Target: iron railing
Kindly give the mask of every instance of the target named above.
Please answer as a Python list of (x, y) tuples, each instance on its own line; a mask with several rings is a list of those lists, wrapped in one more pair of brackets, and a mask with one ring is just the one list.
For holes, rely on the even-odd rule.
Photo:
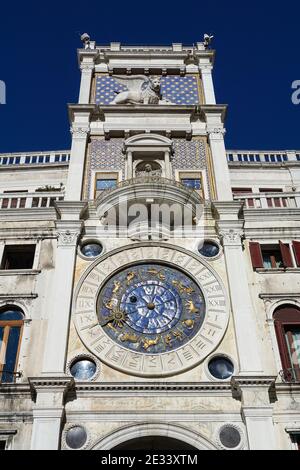
[(279, 372), (279, 376), (280, 376), (283, 382), (288, 383), (300, 383), (300, 368), (287, 368), (289, 369), (284, 369)]

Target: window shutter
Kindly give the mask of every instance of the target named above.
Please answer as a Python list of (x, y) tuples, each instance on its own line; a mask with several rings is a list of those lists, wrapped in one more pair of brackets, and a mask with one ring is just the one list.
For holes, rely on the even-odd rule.
[(258, 242), (250, 242), (249, 245), (250, 252), (253, 268), (263, 268), (263, 260), (260, 245)]
[(278, 346), (282, 364), (283, 369), (287, 369), (291, 368), (291, 365), (289, 356), (285, 339), (285, 334), (283, 326), (281, 322), (282, 321), (275, 320), (274, 323), (277, 338)]
[(300, 266), (300, 242), (298, 241), (293, 241), (292, 244), (293, 244), (293, 248), (297, 265), (299, 268)]
[(279, 243), (282, 259), (284, 267), (293, 267), (293, 263), (290, 250), (290, 247), (279, 241)]

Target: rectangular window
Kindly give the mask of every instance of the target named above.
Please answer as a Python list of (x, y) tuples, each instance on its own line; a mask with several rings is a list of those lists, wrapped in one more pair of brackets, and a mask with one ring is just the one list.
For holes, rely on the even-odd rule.
[(115, 178), (110, 178), (104, 179), (100, 178), (102, 179), (97, 179), (96, 186), (96, 190), (99, 191), (100, 191), (113, 188), (116, 187), (117, 183), (117, 179)]
[(3, 450), (7, 449), (6, 448), (6, 441), (4, 440), (0, 440), (0, 451)]
[(201, 190), (201, 179), (199, 178), (182, 178), (181, 181), (182, 184), (187, 187), (193, 189), (197, 190)]
[(36, 245), (5, 245), (1, 266), (1, 270), (26, 269), (32, 269), (34, 260)]
[(272, 269), (293, 267), (294, 266), (290, 249), (290, 246), (279, 241), (279, 245), (265, 245), (255, 242), (250, 242), (249, 246), (252, 263), (254, 269), (259, 268)]
[(233, 162), (234, 160), (233, 154), (228, 154), (228, 161)]
[(279, 248), (280, 247), (275, 246), (265, 247), (262, 246), (261, 248), (263, 260), (263, 264), (264, 268), (269, 269), (274, 269), (284, 267), (281, 252)]

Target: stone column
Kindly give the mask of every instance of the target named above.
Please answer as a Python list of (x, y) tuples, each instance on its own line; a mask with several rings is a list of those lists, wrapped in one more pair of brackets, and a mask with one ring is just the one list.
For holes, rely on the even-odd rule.
[(31, 444), (31, 450), (58, 450), (60, 446), (60, 440), (62, 421), (64, 414), (64, 409), (65, 395), (68, 390), (74, 383), (74, 379), (70, 377), (50, 378), (45, 379), (41, 378), (29, 378), (32, 393), (36, 398), (33, 408), (33, 422)]
[(199, 67), (201, 74), (203, 87), (205, 102), (205, 104), (212, 105), (216, 104), (216, 100), (215, 96), (214, 87), (212, 76), (212, 69), (213, 69), (212, 65), (200, 65)]
[(45, 344), (42, 374), (48, 376), (62, 376), (65, 372), (65, 365), (69, 326), (75, 264), (77, 244), (77, 241), (82, 229), (82, 221), (79, 220), (85, 204), (80, 202), (74, 203), (69, 203), (65, 201), (61, 201), (56, 204), (62, 220), (56, 221), (56, 226), (58, 238), (55, 261), (55, 268), (51, 294), (49, 295), (48, 318), (48, 326)]
[(94, 68), (94, 64), (86, 64), (82, 63), (80, 66), (81, 74), (81, 80), (79, 96), (78, 103), (81, 104), (87, 104), (90, 102), (90, 98), (92, 79)]
[(224, 140), (225, 131), (223, 123), (226, 110), (226, 107), (222, 106), (202, 106), (202, 110), (204, 114), (207, 126), (208, 139), (210, 147), (212, 159), (214, 177), (217, 194), (217, 200), (222, 201), (232, 201), (233, 199), (231, 188), (231, 183)]
[(257, 327), (255, 321), (255, 312), (249, 289), (244, 257), (242, 247), (241, 237), (243, 232), (243, 221), (238, 219), (238, 215), (241, 208), (241, 202), (217, 202), (213, 204), (217, 214), (217, 229), (223, 245), (229, 288), (229, 292), (233, 316), (240, 367), (240, 375), (246, 375), (248, 374), (253, 375), (262, 374), (263, 368), (261, 358), (261, 350)]
[(98, 56), (98, 50), (89, 50), (85, 49), (79, 51), (79, 56), (81, 75), (81, 81), (80, 88), (78, 104), (89, 104), (91, 100), (91, 94), (92, 80), (95, 67), (95, 62)]
[(127, 153), (127, 179), (132, 179), (133, 177), (133, 158), (132, 153), (133, 152), (129, 151)]
[(74, 112), (72, 126), (71, 128), (72, 140), (71, 152), (66, 190), (65, 200), (73, 201), (77, 201), (81, 200), (85, 164), (86, 150), (90, 129), (90, 124), (89, 126), (91, 110), (83, 108), (83, 109)]
[(274, 425), (272, 416), (273, 414), (273, 407), (270, 401), (269, 391), (274, 384), (276, 377), (232, 377), (232, 385), (234, 393), (241, 401), (241, 411), (247, 430), (249, 446), (250, 450), (275, 450), (276, 446)]
[(170, 159), (170, 151), (168, 150), (166, 151), (165, 152), (165, 164), (166, 178), (168, 179), (172, 179), (172, 175)]

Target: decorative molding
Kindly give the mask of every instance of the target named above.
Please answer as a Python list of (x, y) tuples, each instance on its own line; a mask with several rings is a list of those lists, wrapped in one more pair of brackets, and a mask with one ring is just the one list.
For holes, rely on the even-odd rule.
[(165, 392), (173, 394), (183, 393), (184, 395), (192, 393), (193, 394), (197, 394), (200, 392), (231, 392), (231, 386), (230, 382), (223, 382), (218, 382), (187, 383), (170, 382), (166, 383), (157, 382), (123, 383), (122, 382), (108, 383), (75, 382), (75, 391), (85, 391), (112, 392), (112, 393), (125, 392), (134, 394), (137, 392), (147, 392), (145, 393), (153, 392), (158, 395), (162, 391), (165, 395)]
[(232, 387), (235, 389), (239, 389), (247, 387), (263, 387), (263, 388), (267, 387), (269, 388), (275, 384), (275, 381), (277, 377), (278, 376), (233, 376), (231, 380)]
[(64, 396), (74, 385), (74, 378), (66, 376), (64, 377), (35, 377), (33, 378), (29, 377), (28, 380), (30, 387), (32, 394), (41, 393), (63, 393)]

